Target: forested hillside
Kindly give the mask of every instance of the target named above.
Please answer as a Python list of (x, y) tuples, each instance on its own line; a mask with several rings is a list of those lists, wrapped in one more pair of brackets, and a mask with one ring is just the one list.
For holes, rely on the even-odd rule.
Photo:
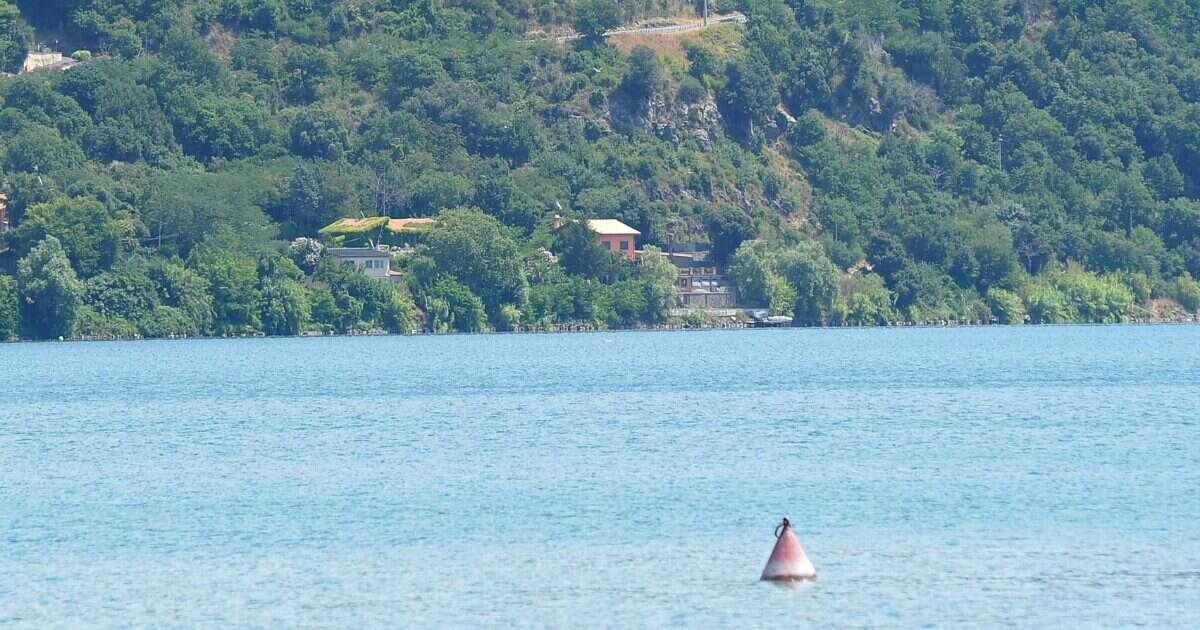
[[(861, 325), (908, 321), (1111, 322), (1194, 313), (1200, 304), (1200, 80), (1200, 4), (1192, 0), (713, 0), (713, 13), (742, 12), (748, 21), (678, 34), (603, 36), (611, 27), (659, 16), (694, 20), (696, 4), (670, 1), (536, 0), (0, 0), (0, 66), (13, 73), (37, 43), (50, 43), (83, 62), (71, 68), (0, 77), (0, 163), (11, 225), (0, 254), (0, 338), (152, 336), (365, 329), (463, 331), (548, 326), (570, 322), (612, 328), (662, 323), (673, 300), (674, 270), (656, 250), (672, 243), (706, 243), (736, 279), (743, 303), (795, 316), (798, 324)], [(404, 284), (379, 283), (328, 262), (317, 230), (341, 216), (441, 217), (440, 222), (395, 256)], [(617, 218), (640, 230), (647, 255), (635, 266), (599, 250), (574, 218)], [(566, 230), (551, 229), (554, 214), (568, 219)]]

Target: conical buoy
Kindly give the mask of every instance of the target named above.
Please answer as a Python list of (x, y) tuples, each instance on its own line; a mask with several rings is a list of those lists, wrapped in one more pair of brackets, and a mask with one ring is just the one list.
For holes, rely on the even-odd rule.
[(799, 581), (816, 580), (815, 570), (797, 538), (792, 530), (789, 520), (785, 517), (776, 530), (777, 541), (761, 576), (761, 580), (774, 581)]

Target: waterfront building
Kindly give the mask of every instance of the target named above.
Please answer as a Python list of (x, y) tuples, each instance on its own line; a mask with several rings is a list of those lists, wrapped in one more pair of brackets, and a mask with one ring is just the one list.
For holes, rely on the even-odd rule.
[(637, 230), (619, 220), (613, 219), (591, 219), (586, 222), (589, 230), (596, 234), (598, 244), (605, 249), (616, 252), (633, 262), (638, 259), (637, 240), (641, 233)]
[(341, 264), (354, 266), (367, 276), (385, 280), (391, 277), (390, 266), (391, 255), (386, 251), (374, 248), (360, 247), (341, 247), (339, 248), (330, 248), (326, 250), (329, 255), (333, 256), (335, 260)]
[(669, 259), (678, 268), (677, 289), (679, 306), (687, 308), (728, 308), (737, 305), (736, 289), (724, 271), (711, 257), (708, 251), (687, 251), (685, 252), (668, 252)]

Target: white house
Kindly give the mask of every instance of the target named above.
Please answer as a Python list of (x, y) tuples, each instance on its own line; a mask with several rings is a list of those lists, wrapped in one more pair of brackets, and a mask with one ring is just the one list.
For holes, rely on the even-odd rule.
[(65, 57), (62, 53), (56, 52), (30, 52), (23, 63), (22, 72), (26, 73), (44, 69), (56, 70), (61, 69), (65, 69), (75, 65), (79, 62), (70, 57)]
[(330, 248), (325, 250), (341, 264), (353, 265), (366, 275), (381, 279), (389, 279), (391, 255), (387, 252), (372, 248)]

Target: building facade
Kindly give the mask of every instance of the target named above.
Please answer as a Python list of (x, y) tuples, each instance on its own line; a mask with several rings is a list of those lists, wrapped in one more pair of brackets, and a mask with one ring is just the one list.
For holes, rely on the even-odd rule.
[(710, 256), (708, 252), (700, 251), (670, 252), (667, 256), (678, 269), (677, 288), (679, 306), (686, 308), (702, 308), (706, 309), (735, 307), (737, 303), (736, 290), (729, 278)]
[(61, 52), (29, 52), (22, 66), (22, 72), (27, 73), (42, 70), (60, 70), (68, 68), (78, 64), (78, 61), (70, 57), (65, 57)]
[(325, 250), (341, 264), (354, 266), (367, 276), (387, 280), (391, 276), (390, 269), (391, 256), (388, 252), (366, 247), (362, 248), (330, 248)]
[(638, 260), (637, 239), (640, 235), (639, 231), (615, 219), (593, 219), (587, 221), (588, 229), (597, 235), (597, 242), (601, 247), (620, 254), (629, 260)]

